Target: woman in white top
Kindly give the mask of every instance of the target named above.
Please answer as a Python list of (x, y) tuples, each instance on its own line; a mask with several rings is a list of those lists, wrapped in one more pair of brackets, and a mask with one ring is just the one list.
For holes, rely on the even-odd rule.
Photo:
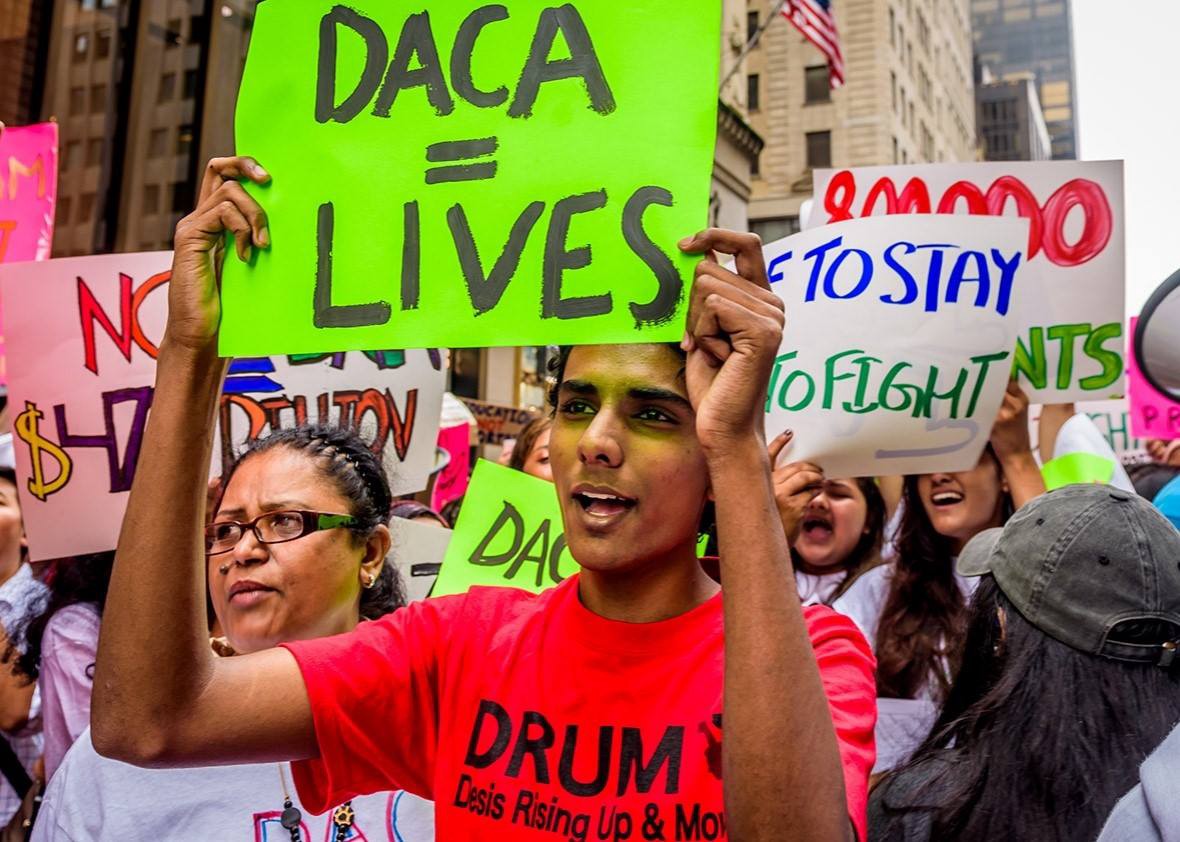
[(988, 444), (975, 467), (968, 471), (909, 476), (904, 480), (903, 513), (896, 540), (896, 560), (865, 572), (833, 606), (853, 619), (865, 634), (876, 653), (878, 698), (942, 700), (958, 665), (971, 586), (955, 573), (954, 562), (962, 547), (981, 530), (1003, 525), (1014, 510), (1044, 491), (1044, 482), (1031, 449), (1028, 425), (1028, 399), (1014, 382), (1010, 384)]
[[(802, 603), (830, 605), (844, 594), (860, 573), (880, 563), (886, 508), (880, 489), (873, 478), (826, 479), (819, 468), (808, 463), (794, 462), (775, 468), (773, 478), (777, 505), (790, 548), (797, 589)], [(775, 439), (769, 447), (772, 463), (776, 462), (793, 435), (788, 431)]]
[[(383, 564), (391, 544), (388, 528), (391, 494), (380, 460), (354, 432), (324, 427), (304, 427), (279, 432), (251, 446), (227, 478), (217, 517), (206, 531), (208, 592), (224, 638), (213, 647), (224, 656), (257, 651), (283, 641), (321, 637), (349, 631), (361, 621), (386, 615), (404, 602), (393, 567)], [(354, 799), (319, 817), (300, 808), (288, 763), (265, 763), (194, 769), (144, 769), (98, 756), (88, 730), (81, 735), (50, 782), (32, 838), (68, 842), (97, 839), (259, 839), (326, 842), (420, 842), (433, 839), (433, 805), (405, 792), (386, 792)]]

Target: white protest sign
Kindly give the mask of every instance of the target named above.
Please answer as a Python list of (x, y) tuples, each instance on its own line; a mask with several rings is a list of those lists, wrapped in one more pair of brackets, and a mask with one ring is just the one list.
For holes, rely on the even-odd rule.
[(366, 440), (380, 445), (394, 495), (413, 493), (426, 488), (434, 461), (445, 376), (440, 352), (433, 350), (415, 350), (240, 358), (232, 361), (225, 383), (220, 415), (223, 467), (233, 460), (229, 450), (239, 454), (247, 441), (261, 437), (276, 426), (284, 428), (303, 423), (321, 423), (358, 429)]
[(1024, 389), (1036, 404), (1114, 398), (1123, 393), (1125, 248), (1123, 174), (1122, 161), (1085, 162), (1081, 161), (907, 165), (816, 171), (814, 208), (806, 221), (808, 228), (871, 215), (924, 213), (1020, 216), (1029, 220), (1027, 259), (1044, 277), (1045, 294), (1039, 297), (1020, 333), (1014, 360)]
[(796, 234), (764, 247), (771, 287), (786, 304), (787, 326), (770, 382), (766, 404), (768, 435), (792, 428), (796, 436), (783, 460), (816, 462), (830, 476), (844, 477), (966, 470), (974, 466), (986, 442), (1008, 380), (1015, 339), (1028, 298), (1037, 288), (1036, 272), (1026, 265), (1027, 224), (1024, 220), (925, 216), (854, 220)]
[[(170, 252), (93, 256), (0, 266), (0, 295), (4, 302), (4, 329), (8, 344), (9, 398), (22, 509), (32, 559), (39, 560), (113, 549), (117, 540), (154, 393), (156, 358), (167, 315), (167, 284), (172, 257)], [(229, 430), (244, 437), (248, 421), (291, 423), (304, 406), (310, 421), (360, 423), (362, 433), (387, 419), (386, 457), (399, 457), (391, 467), (401, 489), (412, 491), (425, 487), (437, 429), (444, 373), (439, 360), (425, 351), (413, 351), (396, 366), (397, 355), (375, 355), (386, 369), (359, 352), (348, 355), (361, 362), (335, 369), (332, 360), (298, 365), (283, 357), (250, 361), (259, 371), (229, 378), (221, 412), (230, 414)], [(264, 393), (261, 382), (243, 383), (243, 376), (268, 378), (287, 389)], [(370, 392), (380, 391), (383, 410)], [(215, 455), (213, 474), (222, 472)]]
[[(1149, 460), (1144, 441), (1131, 434), (1130, 411), (1126, 397), (1110, 400), (1078, 403), (1075, 408), (1077, 412), (1087, 415), (1094, 423), (1100, 433), (1113, 450), (1120, 461), (1126, 464)], [(1042, 405), (1032, 405), (1029, 412), (1030, 440), (1036, 446), (1039, 439), (1039, 425)]]
[(423, 600), (429, 595), (437, 577), (452, 537), (452, 530), (443, 528), (437, 524), (398, 517), (393, 517), (390, 524), (392, 543), (390, 553), (385, 562), (395, 564), (406, 590), (407, 602)]

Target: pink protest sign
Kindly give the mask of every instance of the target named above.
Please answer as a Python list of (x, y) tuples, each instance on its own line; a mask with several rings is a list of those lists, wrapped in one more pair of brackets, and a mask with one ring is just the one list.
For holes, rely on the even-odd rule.
[(24, 127), (6, 128), (0, 133), (0, 263), (6, 263), (48, 259), (51, 252), (57, 191), (58, 157), (58, 127), (56, 123), (43, 123)]
[(467, 423), (439, 429), (438, 446), (450, 453), (450, 461), (437, 478), (431, 497), (431, 507), (436, 511), (441, 511), (442, 507), (465, 494), (469, 483), (470, 465), (470, 428)]
[[(1138, 369), (1132, 346), (1127, 355), (1127, 392), (1130, 408), (1132, 436), (1150, 439), (1180, 439), (1180, 403), (1170, 400), (1149, 384)], [(1138, 317), (1131, 317), (1129, 335), (1133, 341)]]

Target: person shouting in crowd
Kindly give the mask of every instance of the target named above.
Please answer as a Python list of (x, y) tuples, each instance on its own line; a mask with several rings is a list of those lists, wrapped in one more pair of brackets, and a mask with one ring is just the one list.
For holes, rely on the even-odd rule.
[[(389, 548), (390, 489), (381, 462), (355, 432), (328, 427), (306, 426), (277, 432), (252, 444), (224, 479), (224, 496), (206, 535), (208, 592), (223, 637), (216, 648), (226, 657), (260, 651), (285, 641), (311, 639), (352, 630), (360, 620), (376, 620), (405, 604), (394, 568), (383, 563)], [(101, 839), (212, 839), (271, 838), (271, 832), (293, 840), (395, 839), (418, 842), (434, 839), (431, 805), (404, 793), (385, 793), (354, 798), (318, 821), (303, 813), (292, 791), (290, 766), (282, 762), (191, 769), (143, 769), (97, 755), (89, 731), (84, 731), (50, 781), (35, 827), (34, 840), (66, 842)], [(282, 511), (258, 506), (258, 500), (286, 500)], [(222, 727), (239, 713), (230, 703), (221, 712)]]
[[(776, 503), (790, 547), (796, 582), (802, 603), (830, 605), (848, 589), (861, 572), (879, 564), (886, 512), (885, 502), (874, 478), (825, 479), (818, 466), (796, 461), (775, 469), (773, 475)], [(789, 431), (777, 437), (770, 445), (770, 460), (775, 465), (794, 435)]]
[(549, 445), (552, 423), (552, 419), (543, 416), (532, 420), (524, 427), (516, 441), (509, 462), (509, 467), (551, 482), (553, 478), (549, 454)]
[(1095, 839), (1115, 803), (1137, 780), (1137, 768), (1180, 718), (1180, 534), (1143, 498), (1105, 485), (1070, 485), (1044, 495), (1018, 512), (1003, 529), (988, 529), (969, 542), (958, 559), (961, 574), (981, 578), (971, 608), (962, 663), (933, 732), (908, 764), (886, 778), (873, 792), (870, 809), (870, 840), (882, 842), (964, 841), (1015, 839), (1060, 842)]
[[(243, 258), (269, 242), (265, 215), (235, 179), (269, 180), (251, 158), (212, 161), (197, 211), (178, 224), (167, 330), (161, 344), (153, 409), (122, 530), (100, 648), (92, 720), (94, 744), (102, 754), (155, 766), (291, 760), (300, 798), (315, 812), (362, 793), (398, 787), (435, 800), (438, 837), (449, 840), (553, 840), (607, 832), (619, 837), (674, 836), (678, 822), (719, 838), (836, 840), (861, 835), (874, 714), (871, 653), (852, 623), (823, 607), (800, 607), (772, 491), (761, 409), (784, 321), (782, 304), (769, 290), (758, 238), (715, 230), (695, 235), (680, 247), (707, 257), (698, 267), (683, 346), (575, 347), (562, 366), (550, 451), (566, 540), (582, 571), (541, 595), (495, 587), (418, 603), (349, 633), (218, 660), (209, 655), (202, 622), (203, 487), (224, 364), (217, 356), (217, 247), (228, 227)], [(223, 528), (310, 500), (259, 481), (242, 487), (243, 501), (218, 516)], [(724, 589), (703, 573), (695, 553), (699, 520), (709, 498), (715, 498)], [(281, 565), (280, 548), (243, 527), (233, 557), (259, 570)], [(307, 551), (348, 535), (330, 530), (305, 538)], [(736, 255), (736, 274), (711, 259), (715, 251)], [(252, 602), (282, 598), (259, 589)]]

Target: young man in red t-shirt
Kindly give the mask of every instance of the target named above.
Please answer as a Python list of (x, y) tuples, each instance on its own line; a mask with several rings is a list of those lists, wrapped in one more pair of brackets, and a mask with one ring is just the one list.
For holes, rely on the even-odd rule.
[[(872, 657), (852, 623), (824, 608), (801, 609), (774, 498), (762, 424), (762, 403), (784, 323), (782, 304), (769, 290), (758, 238), (711, 229), (680, 244), (684, 251), (706, 255), (698, 268), (683, 345), (583, 346), (570, 351), (560, 375), (550, 453), (569, 546), (582, 572), (540, 597), (509, 589), (475, 589), (465, 595), (427, 601), (342, 636), (216, 661), (204, 644), (201, 595), (203, 480), (224, 364), (217, 358), (216, 245), (228, 227), (243, 250), (267, 245), (265, 216), (236, 180), (269, 180), (250, 158), (211, 162), (197, 211), (178, 225), (167, 332), (160, 351), (154, 407), (127, 512), (100, 642), (93, 706), (93, 741), (101, 752), (137, 763), (171, 765), (292, 759), (302, 802), (320, 811), (360, 793), (402, 788), (435, 800), (438, 834), (444, 840), (723, 839), (841, 839), (864, 835), (864, 809), (875, 716)], [(702, 571), (695, 554), (697, 527), (709, 500), (715, 504), (724, 590)], [(264, 544), (246, 528), (232, 556), (235, 564), (280, 564), (283, 544)], [(271, 476), (245, 511), (289, 504), (281, 476)], [(733, 273), (714, 262), (717, 251), (737, 258)]]

